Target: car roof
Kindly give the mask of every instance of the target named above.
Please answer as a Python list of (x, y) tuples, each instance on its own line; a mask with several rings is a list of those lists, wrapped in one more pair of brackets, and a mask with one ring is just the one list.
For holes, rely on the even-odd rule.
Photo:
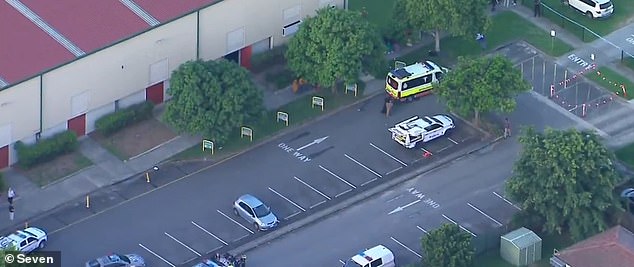
[(238, 199), (241, 201), (252, 207), (256, 207), (262, 205), (264, 203), (257, 198), (256, 197), (249, 194), (246, 194), (242, 196)]
[(393, 260), (393, 253), (389, 249), (382, 245), (378, 245), (374, 247), (361, 252), (358, 254), (352, 257), (352, 260), (362, 265), (368, 264), (371, 261), (378, 258), (385, 258), (385, 260), (389, 261)]
[(593, 0), (593, 2), (595, 2), (599, 4), (604, 4), (609, 2), (612, 0)]

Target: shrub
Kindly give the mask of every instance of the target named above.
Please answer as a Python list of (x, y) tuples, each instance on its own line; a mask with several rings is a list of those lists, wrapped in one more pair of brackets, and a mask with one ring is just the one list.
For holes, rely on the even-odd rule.
[(59, 156), (75, 151), (78, 147), (77, 135), (72, 131), (68, 130), (46, 139), (41, 140), (35, 144), (27, 145), (20, 141), (16, 142), (15, 147), (18, 153), (19, 159), (18, 164), (23, 168), (27, 169), (35, 165), (49, 161)]
[(111, 135), (119, 131), (125, 127), (137, 122), (148, 119), (152, 117), (152, 111), (154, 106), (151, 102), (147, 101), (142, 103), (136, 104), (126, 108), (106, 115), (100, 118), (95, 122), (95, 126), (98, 132), (105, 136)]
[(284, 56), (287, 49), (287, 45), (281, 45), (274, 48), (268, 51), (253, 55), (251, 59), (251, 70), (254, 72), (261, 72), (265, 70), (269, 67), (273, 65), (285, 64), (285, 60)]
[(4, 173), (0, 172), (0, 191), (4, 191), (6, 188), (6, 183), (4, 179), (3, 174)]

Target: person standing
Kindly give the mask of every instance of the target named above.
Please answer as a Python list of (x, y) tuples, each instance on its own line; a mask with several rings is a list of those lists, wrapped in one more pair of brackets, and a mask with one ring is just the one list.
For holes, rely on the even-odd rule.
[(387, 100), (385, 106), (386, 104), (386, 117), (389, 117), (390, 115), (391, 110), (393, 107), (394, 103), (392, 98), (390, 96)]
[(15, 209), (13, 205), (11, 204), (9, 207), (9, 218), (12, 222), (14, 219), (14, 215)]
[(508, 118), (505, 118), (504, 127), (504, 137), (505, 139), (511, 136), (511, 127), (510, 122)]
[(7, 194), (7, 199), (10, 205), (11, 204), (12, 206), (13, 202), (15, 195), (15, 191), (11, 188), (13, 187), (9, 187)]
[(541, 0), (534, 0), (534, 17), (541, 17)]

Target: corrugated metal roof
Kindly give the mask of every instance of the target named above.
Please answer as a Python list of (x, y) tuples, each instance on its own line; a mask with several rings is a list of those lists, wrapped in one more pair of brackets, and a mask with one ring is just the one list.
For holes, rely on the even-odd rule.
[(577, 243), (555, 255), (555, 256), (570, 265), (576, 267), (634, 267), (634, 234), (621, 226), (615, 226), (615, 227), (582, 241)]
[(522, 227), (504, 235), (502, 238), (509, 241), (519, 248), (524, 248), (532, 246), (537, 243), (541, 242), (543, 240), (539, 236), (532, 231), (526, 228)]

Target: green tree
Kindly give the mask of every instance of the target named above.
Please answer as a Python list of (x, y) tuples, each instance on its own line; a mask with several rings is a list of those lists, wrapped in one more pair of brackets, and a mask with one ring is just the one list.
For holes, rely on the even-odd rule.
[(404, 9), (395, 9), (393, 10), (402, 16), (409, 25), (419, 30), (432, 32), (435, 37), (435, 51), (440, 52), (440, 36), (441, 30), (455, 36), (475, 36), (476, 33), (486, 31), (490, 24), (490, 16), (487, 14), (486, 7), (490, 0), (397, 0), (405, 2)]
[(520, 204), (526, 212), (539, 218), (544, 222), (544, 230), (550, 233), (554, 232), (561, 233), (567, 229), (573, 239), (580, 240), (593, 234), (604, 230), (607, 226), (607, 210), (618, 206), (612, 192), (619, 177), (612, 164), (614, 157), (612, 153), (601, 144), (595, 133), (580, 132), (574, 129), (562, 131), (546, 129), (544, 133), (538, 133), (532, 127), (524, 130), (519, 140), (523, 147), (519, 160), (515, 164), (513, 174), (506, 184), (506, 191), (509, 197)]
[(440, 98), (446, 103), (449, 109), (458, 113), (464, 116), (473, 115), (477, 126), (480, 121), (480, 113), (498, 110), (504, 112), (509, 112), (515, 109), (516, 103), (515, 98), (519, 93), (527, 91), (531, 89), (530, 85), (523, 79), (520, 70), (514, 68), (512, 63), (504, 57), (500, 56), (493, 57), (469, 58), (459, 58), (458, 63), (454, 71), (450, 71), (435, 89)]
[(224, 143), (235, 130), (247, 123), (251, 123), (262, 117), (264, 110), (262, 92), (254, 84), (250, 78), (247, 71), (233, 62), (222, 59), (211, 61), (190, 61), (183, 64), (173, 72), (169, 93), (172, 97), (164, 115), (165, 121), (180, 131), (196, 134), (200, 134), (210, 138), (219, 144)]
[(423, 260), (424, 266), (433, 267), (468, 267), (472, 265), (473, 256), (475, 251), (471, 244), (472, 236), (466, 232), (460, 230), (458, 226), (454, 224), (444, 224), (439, 228), (429, 232), (429, 234), (423, 236), (421, 241), (425, 256)]
[[(316, 16), (308, 18), (304, 21), (295, 35), (289, 42), (286, 56), (289, 68), (297, 75), (313, 83), (326, 87), (332, 87), (334, 92), (336, 82), (341, 81), (351, 83), (356, 81), (364, 64), (375, 66), (387, 66), (384, 58), (385, 46), (375, 28), (358, 12), (339, 9), (326, 8), (318, 10)], [(377, 58), (377, 54), (382, 55)]]

